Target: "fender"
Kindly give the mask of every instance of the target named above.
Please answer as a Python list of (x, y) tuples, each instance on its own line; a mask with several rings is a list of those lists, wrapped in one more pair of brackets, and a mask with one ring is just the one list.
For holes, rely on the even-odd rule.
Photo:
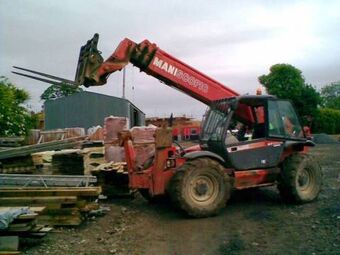
[(293, 147), (295, 150), (300, 151), (304, 150), (304, 147), (314, 147), (315, 145), (315, 143), (314, 142), (310, 140), (300, 141), (294, 141), (288, 140), (284, 142), (284, 146), (286, 149), (290, 147)]
[(185, 154), (184, 157), (185, 158), (189, 160), (193, 160), (194, 159), (203, 157), (207, 157), (215, 159), (221, 163), (223, 165), (227, 164), (226, 163), (224, 159), (220, 156), (217, 154), (210, 151), (193, 151), (195, 152), (190, 152)]

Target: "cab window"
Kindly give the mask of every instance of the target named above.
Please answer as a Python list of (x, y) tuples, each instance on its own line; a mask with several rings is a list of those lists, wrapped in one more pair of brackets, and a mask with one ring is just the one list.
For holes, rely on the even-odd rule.
[(304, 136), (302, 129), (297, 116), (293, 107), (289, 101), (280, 100), (276, 101), (269, 100), (268, 103), (268, 132), (269, 136), (280, 137), (299, 138), (303, 138)]

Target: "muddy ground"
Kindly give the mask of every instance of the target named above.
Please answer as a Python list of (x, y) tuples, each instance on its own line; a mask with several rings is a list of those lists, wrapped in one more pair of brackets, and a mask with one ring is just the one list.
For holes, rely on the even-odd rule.
[(151, 205), (139, 196), (134, 199), (117, 199), (106, 201), (103, 205), (110, 207), (111, 211), (103, 217), (93, 219), (77, 228), (69, 228), (57, 229), (40, 241), (26, 241), (23, 246), (24, 254), (38, 255), (47, 254), (149, 254), (204, 254), (208, 255), (233, 254), (340, 254), (340, 145), (320, 145), (311, 152), (319, 161), (322, 167), (324, 178), (323, 189), (317, 201), (309, 204), (301, 205), (287, 205), (282, 203), (275, 187), (233, 193), (231, 199), (226, 207), (219, 216), (205, 219), (190, 219), (167, 204)]

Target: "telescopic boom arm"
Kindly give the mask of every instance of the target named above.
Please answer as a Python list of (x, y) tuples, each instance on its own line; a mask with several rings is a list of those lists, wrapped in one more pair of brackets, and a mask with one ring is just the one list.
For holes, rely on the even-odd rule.
[(174, 87), (192, 97), (208, 105), (214, 100), (238, 96), (239, 94), (231, 89), (193, 68), (158, 48), (156, 44), (150, 43), (147, 39), (138, 44), (126, 38), (122, 41), (111, 56), (104, 62), (100, 51), (98, 51), (97, 46), (99, 35), (95, 34), (93, 38), (90, 40), (81, 48), (78, 65), (75, 79), (76, 83), (87, 86), (93, 86), (104, 85), (107, 81), (108, 76), (112, 73), (123, 69), (128, 63), (132, 63), (142, 71), (160, 80), (169, 86)]

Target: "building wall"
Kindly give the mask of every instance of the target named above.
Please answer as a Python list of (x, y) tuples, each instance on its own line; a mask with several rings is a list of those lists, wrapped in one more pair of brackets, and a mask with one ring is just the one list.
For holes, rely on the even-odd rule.
[(44, 105), (45, 117), (45, 129), (48, 130), (60, 128), (81, 127), (87, 128), (99, 125), (103, 126), (104, 118), (111, 115), (115, 116), (128, 117), (130, 120), (130, 126), (136, 122), (132, 117), (131, 113), (132, 109), (136, 109), (137, 113), (136, 114), (141, 121), (137, 122), (140, 126), (144, 124), (145, 114), (142, 112), (127, 100), (120, 98), (85, 91), (70, 96), (54, 100), (46, 101)]
[(129, 101), (129, 111), (130, 127), (137, 126), (144, 126), (145, 124), (145, 114), (143, 113), (131, 103)]

